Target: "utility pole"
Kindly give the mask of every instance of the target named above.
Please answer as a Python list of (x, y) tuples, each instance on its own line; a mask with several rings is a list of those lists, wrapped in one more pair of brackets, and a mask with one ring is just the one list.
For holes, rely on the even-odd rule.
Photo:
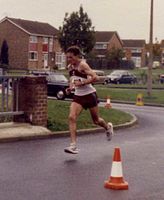
[(155, 0), (151, 0), (150, 16), (150, 29), (149, 44), (149, 55), (148, 70), (148, 75), (147, 88), (147, 92), (148, 96), (151, 96), (152, 94), (152, 72), (153, 56), (153, 6), (154, 2), (153, 1)]

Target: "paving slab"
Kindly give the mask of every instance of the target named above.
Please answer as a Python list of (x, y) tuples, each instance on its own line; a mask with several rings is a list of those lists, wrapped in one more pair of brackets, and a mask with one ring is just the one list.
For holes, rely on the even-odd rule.
[[(52, 132), (45, 127), (39, 126), (35, 126), (28, 123), (19, 123), (9, 122), (7, 123), (0, 123), (0, 142), (7, 142), (23, 140), (40, 139), (54, 137), (65, 137), (70, 135), (69, 131), (58, 131)], [(84, 129), (76, 131), (78, 135), (88, 134), (103, 133), (101, 132), (105, 129), (97, 127), (99, 128)], [(135, 115), (131, 114), (132, 116), (132, 120), (129, 122), (115, 126), (114, 127), (115, 131), (117, 129), (124, 128), (132, 126), (137, 123), (137, 119)]]
[(52, 134), (50, 130), (49, 131), (46, 127), (38, 126), (34, 126), (30, 124), (26, 123), (18, 123), (10, 122), (8, 123), (0, 123), (0, 141), (17, 140), (24, 139), (28, 139), (37, 137), (44, 137)]

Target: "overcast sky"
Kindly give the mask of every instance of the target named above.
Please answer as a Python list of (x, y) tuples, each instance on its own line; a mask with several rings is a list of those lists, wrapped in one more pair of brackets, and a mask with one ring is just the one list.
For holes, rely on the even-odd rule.
[[(122, 39), (145, 39), (149, 41), (150, 2), (152, 0), (0, 0), (0, 19), (6, 16), (44, 22), (46, 22), (52, 25), (57, 28), (62, 25), (63, 20), (66, 12), (71, 13), (74, 11), (78, 11), (81, 4), (83, 6), (84, 10), (88, 15), (91, 20), (93, 25), (97, 31), (117, 31), (119, 35)], [(164, 38), (164, 0), (154, 0), (154, 38), (157, 37), (159, 41)]]

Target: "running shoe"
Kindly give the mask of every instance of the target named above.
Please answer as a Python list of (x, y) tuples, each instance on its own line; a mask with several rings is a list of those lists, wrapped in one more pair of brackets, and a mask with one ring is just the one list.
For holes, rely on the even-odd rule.
[(110, 141), (111, 140), (114, 133), (113, 130), (113, 124), (109, 122), (108, 125), (108, 129), (106, 131), (107, 140)]
[(79, 153), (79, 149), (77, 148), (76, 144), (70, 144), (70, 146), (65, 148), (64, 151), (67, 153), (74, 154), (78, 154)]

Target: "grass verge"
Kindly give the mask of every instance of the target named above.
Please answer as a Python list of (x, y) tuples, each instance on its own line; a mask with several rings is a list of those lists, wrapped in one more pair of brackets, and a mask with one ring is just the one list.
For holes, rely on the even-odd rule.
[(164, 105), (164, 90), (152, 90), (152, 95), (150, 98), (147, 94), (147, 90), (143, 89), (130, 89), (116, 88), (112, 88), (105, 86), (96, 86), (98, 97), (104, 99), (105, 97), (105, 100), (107, 96), (110, 96), (111, 100), (116, 100), (134, 102), (135, 104), (137, 97), (137, 96), (140, 92), (143, 96), (143, 100), (145, 103), (149, 103), (162, 104)]
[[(48, 128), (52, 131), (65, 131), (69, 129), (68, 126), (68, 118), (70, 102), (61, 101), (57, 100), (48, 100)], [(111, 121), (114, 125), (118, 125), (126, 122), (130, 122), (132, 118), (132, 116), (122, 111), (114, 109), (107, 109), (103, 107), (100, 107), (99, 110), (101, 118), (102, 116), (105, 120), (106, 121)], [(93, 128), (98, 127), (93, 124), (90, 116), (89, 111), (83, 110), (83, 111), (79, 117), (78, 119), (77, 126), (78, 129), (82, 129)]]

